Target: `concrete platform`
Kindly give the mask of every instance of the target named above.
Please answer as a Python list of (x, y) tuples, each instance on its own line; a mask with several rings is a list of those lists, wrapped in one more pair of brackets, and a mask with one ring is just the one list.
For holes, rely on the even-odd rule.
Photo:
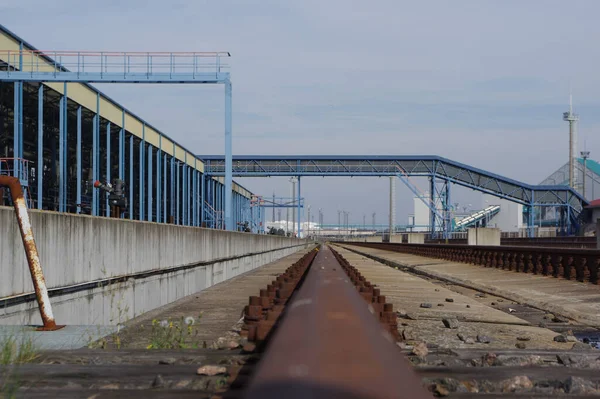
[(455, 284), (468, 286), (479, 290), (572, 319), (595, 328), (600, 328), (600, 287), (591, 284), (551, 277), (485, 267), (381, 250), (361, 247), (344, 246), (363, 253), (371, 255), (405, 268), (421, 275), (444, 280)]
[[(302, 249), (293, 254), (266, 265), (213, 286), (193, 295), (188, 296), (170, 304), (146, 313), (126, 323), (124, 330), (119, 333), (122, 348), (146, 348), (148, 344), (153, 320), (159, 320), (176, 321), (189, 316), (194, 317), (197, 321), (194, 325), (194, 341), (201, 344), (205, 342), (209, 345), (228, 331), (240, 320), (244, 306), (248, 304), (249, 296), (256, 295), (288, 267), (299, 259), (313, 247)], [(201, 313), (202, 317), (197, 319)]]
[[(552, 341), (558, 334), (551, 330), (532, 325), (527, 321), (516, 316), (497, 309), (473, 297), (450, 290), (438, 282), (429, 281), (426, 277), (420, 277), (390, 267), (361, 255), (336, 246), (336, 249), (372, 283), (377, 285), (387, 302), (392, 303), (399, 316), (399, 329), (407, 341), (422, 341), (447, 348), (470, 348), (475, 349), (492, 348), (514, 348), (517, 343), (525, 343), (527, 348), (550, 349), (571, 349), (573, 342), (560, 343)], [(458, 338), (457, 333), (477, 341), (477, 336), (488, 336), (492, 342), (488, 343), (466, 343)], [(458, 319), (458, 329), (447, 329), (442, 321), (445, 317)], [(431, 308), (421, 308), (424, 303), (431, 304)], [(356, 249), (372, 251), (369, 249), (356, 247)], [(446, 298), (453, 301), (447, 303)]]
[(0, 346), (8, 340), (13, 340), (17, 346), (27, 343), (32, 343), (36, 350), (65, 350), (81, 348), (105, 336), (116, 332), (117, 326), (81, 325), (71, 325), (55, 331), (36, 331), (34, 326), (6, 326), (0, 325)]

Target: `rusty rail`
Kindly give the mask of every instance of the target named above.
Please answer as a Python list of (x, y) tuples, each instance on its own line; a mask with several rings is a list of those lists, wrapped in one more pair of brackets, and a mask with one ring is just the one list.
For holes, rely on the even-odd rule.
[(44, 325), (38, 330), (51, 331), (65, 326), (57, 326), (54, 317), (37, 249), (35, 242), (22, 187), (18, 178), (4, 175), (0, 175), (0, 187), (7, 187), (10, 192), (25, 251), (42, 321)]
[[(538, 237), (534, 238), (522, 237), (517, 238), (501, 238), (501, 245), (506, 246), (536, 246), (560, 248), (581, 248), (596, 249), (596, 237)], [(467, 244), (468, 239), (449, 239), (447, 244), (458, 245)], [(442, 239), (428, 239), (424, 241), (427, 244), (446, 244), (446, 240)]]
[(350, 245), (379, 249), (453, 261), (522, 272), (564, 278), (568, 280), (572, 279), (593, 284), (598, 284), (598, 272), (600, 261), (600, 250), (590, 249), (552, 248), (516, 246), (479, 246), (432, 244), (402, 244), (351, 242), (345, 242)]
[[(373, 301), (374, 288), (370, 293), (363, 279), (357, 271), (351, 279), (329, 248), (322, 248), (318, 253), (299, 287), (291, 298), (275, 331), (269, 339), (266, 349), (244, 394), (244, 398), (342, 398), (357, 399), (404, 398), (419, 399), (433, 397), (422, 387), (421, 382), (397, 346), (392, 336), (384, 331), (374, 316), (374, 308), (368, 306), (363, 299)], [(362, 290), (354, 285), (351, 280), (362, 282)], [(382, 312), (392, 310), (384, 304)]]

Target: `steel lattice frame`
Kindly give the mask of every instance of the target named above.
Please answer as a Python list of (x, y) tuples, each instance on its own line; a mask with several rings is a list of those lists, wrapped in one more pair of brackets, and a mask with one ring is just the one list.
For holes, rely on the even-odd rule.
[[(231, 169), (232, 139), (232, 87), (229, 72), (224, 71), (227, 67), (221, 60), (231, 56), (226, 52), (197, 53), (97, 52), (66, 52), (37, 50), (0, 25), (0, 31), (9, 35), (20, 44), (18, 51), (0, 49), (0, 82), (14, 83), (14, 158), (23, 158), (23, 83), (60, 83), (63, 91), (59, 101), (60, 112), (59, 131), (60, 136), (59, 163), (60, 177), (58, 194), (60, 211), (66, 211), (67, 176), (67, 148), (66, 144), (68, 109), (68, 83), (135, 83), (158, 84), (223, 84), (225, 89), (225, 157), (227, 165), (224, 182), (224, 191), (215, 196), (224, 206), (224, 224), (227, 229), (234, 230), (233, 211), (241, 213), (241, 205), (234, 194)], [(152, 190), (153, 179), (166, 181), (167, 158), (161, 144), (153, 153), (153, 147), (142, 138), (142, 146), (139, 159), (144, 159), (142, 169), (147, 169), (148, 193)], [(211, 218), (210, 210), (206, 209), (204, 200), (197, 200), (195, 195), (193, 201), (184, 196), (182, 224), (197, 225)], [(178, 177), (181, 170), (184, 183), (183, 190), (184, 194), (199, 194), (207, 182), (186, 164), (182, 166), (178, 163), (176, 168)], [(94, 153), (93, 158), (94, 179), (98, 179), (103, 165), (99, 165), (100, 109), (100, 94), (98, 91), (96, 109), (90, 108), (95, 114), (93, 122)], [(82, 106), (76, 110), (77, 138), (77, 204), (81, 204), (81, 144)], [(133, 175), (125, 176), (125, 110), (121, 127), (118, 133), (118, 174), (120, 179), (133, 179)], [(156, 206), (152, 203), (153, 196), (149, 195), (147, 206), (148, 216), (156, 208), (156, 221), (166, 221), (166, 209), (159, 208), (161, 190), (157, 190)], [(39, 136), (43, 130), (43, 103), (44, 85), (39, 84)], [(97, 214), (98, 193), (93, 191), (92, 214)], [(152, 176), (152, 161), (156, 161), (156, 176)], [(175, 167), (171, 158), (171, 179)], [(107, 128), (107, 137), (110, 137), (110, 123)], [(140, 210), (140, 217), (144, 220), (144, 212)], [(134, 196), (131, 186), (129, 196)], [(20, 166), (15, 162), (15, 171)], [(168, 190), (165, 183), (164, 194)]]
[[(587, 202), (578, 192), (567, 186), (553, 185), (532, 185), (521, 182), (438, 156), (335, 156), (331, 155), (315, 156), (239, 156), (233, 157), (233, 176), (241, 177), (295, 176), (299, 177), (314, 176), (322, 177), (327, 176), (390, 176), (427, 177), (431, 178), (432, 192), (440, 194), (435, 183), (440, 182), (444, 183), (444, 198), (449, 198), (448, 183), (452, 183), (530, 207), (560, 207), (566, 211), (566, 222), (570, 232), (578, 225), (578, 218)], [(205, 174), (221, 177), (225, 171), (225, 162), (222, 156), (200, 156), (205, 164)], [(534, 225), (534, 212), (528, 212), (531, 233)], [(433, 214), (431, 224), (433, 231), (439, 222)], [(444, 200), (447, 212), (450, 201)]]

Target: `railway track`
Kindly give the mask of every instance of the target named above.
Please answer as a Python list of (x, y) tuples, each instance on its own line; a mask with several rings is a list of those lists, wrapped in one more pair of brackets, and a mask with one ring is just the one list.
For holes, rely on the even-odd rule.
[[(204, 349), (182, 350), (80, 350), (44, 353), (32, 363), (14, 367), (0, 366), (0, 394), (8, 392), (17, 397), (67, 397), (106, 398), (110, 397), (281, 398), (418, 398), (440, 397), (463, 398), (541, 398), (552, 397), (585, 398), (600, 394), (599, 354), (588, 345), (576, 342), (554, 342), (551, 337), (558, 335), (545, 328), (532, 327), (529, 321), (494, 313), (499, 311), (474, 302), (471, 293), (451, 294), (439, 284), (407, 275), (341, 248), (322, 247), (305, 255), (248, 300), (243, 319), (227, 336), (234, 343), (229, 350)], [(453, 312), (452, 307), (477, 310), (486, 320), (461, 321), (458, 328), (452, 325), (457, 319), (440, 320), (431, 311)], [(483, 330), (496, 322), (508, 340), (477, 336), (471, 344), (468, 336), (461, 336), (467, 325)], [(409, 307), (421, 291), (447, 299), (433, 309), (418, 307), (409, 313), (397, 306)], [(562, 326), (563, 336), (570, 341), (569, 327)], [(11, 377), (15, 383), (12, 391), (5, 390)]]

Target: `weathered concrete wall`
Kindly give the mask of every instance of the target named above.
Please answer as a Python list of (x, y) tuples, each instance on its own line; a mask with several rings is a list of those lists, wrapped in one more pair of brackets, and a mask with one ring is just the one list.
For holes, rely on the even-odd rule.
[(500, 229), (492, 228), (469, 228), (468, 231), (468, 245), (489, 245), (493, 246), (500, 245), (501, 232)]
[(425, 234), (421, 233), (408, 233), (407, 235), (409, 245), (410, 244), (424, 244), (425, 240)]
[[(178, 299), (292, 253), (305, 245), (305, 240), (153, 223), (72, 215), (50, 212), (31, 211), (30, 216), (48, 288), (66, 288), (59, 295), (51, 297), (57, 322), (71, 324), (116, 324), (115, 312), (131, 317)], [(0, 300), (33, 292), (33, 288), (17, 223), (12, 208), (0, 207)], [(35, 302), (25, 302), (0, 309), (0, 324), (20, 323), (39, 320)], [(99, 284), (74, 293), (64, 293), (77, 285), (95, 282)], [(127, 277), (127, 281), (102, 286), (103, 282), (122, 276)], [(141, 273), (155, 272), (148, 276)], [(165, 273), (166, 269), (175, 269)]]
[(393, 234), (392, 236), (391, 234), (390, 240), (387, 242), (394, 243), (402, 243), (403, 239), (403, 235), (401, 234)]

